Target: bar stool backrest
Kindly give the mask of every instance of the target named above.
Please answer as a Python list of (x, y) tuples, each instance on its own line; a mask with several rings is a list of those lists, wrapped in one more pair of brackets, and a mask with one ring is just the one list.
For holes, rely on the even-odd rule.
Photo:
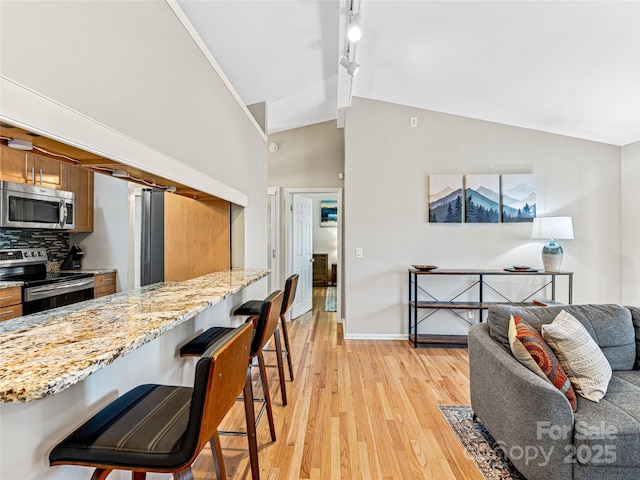
[(283, 300), (280, 315), (281, 317), (285, 317), (284, 316), (294, 302), (296, 293), (299, 276), (298, 274), (293, 274), (287, 278), (285, 283)]
[(278, 325), (279, 317), (283, 300), (283, 290), (276, 290), (265, 299), (262, 303), (257, 321), (251, 348), (251, 357), (253, 357), (262, 350), (267, 341), (272, 337)]
[(190, 458), (189, 464), (194, 460), (213, 435), (221, 421), (242, 391), (245, 384), (253, 331), (250, 322), (234, 329), (214, 343), (202, 356), (196, 365), (194, 387), (192, 397), (188, 425), (183, 440), (183, 446), (182, 450), (186, 458)]

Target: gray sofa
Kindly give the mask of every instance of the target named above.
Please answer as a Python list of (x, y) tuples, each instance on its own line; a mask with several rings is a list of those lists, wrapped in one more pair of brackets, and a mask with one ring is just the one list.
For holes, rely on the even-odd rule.
[[(469, 331), (470, 388), (472, 409), (519, 471), (529, 480), (601, 480), (640, 479), (640, 308), (611, 305), (568, 305), (549, 307), (491, 306), (486, 322), (475, 325)], [(560, 391), (518, 362), (511, 353), (508, 340), (508, 324), (510, 315), (517, 315), (539, 331), (542, 324), (550, 323), (563, 308), (583, 324), (601, 348), (614, 372), (605, 397), (597, 404), (578, 395), (577, 412), (573, 412), (567, 399)]]

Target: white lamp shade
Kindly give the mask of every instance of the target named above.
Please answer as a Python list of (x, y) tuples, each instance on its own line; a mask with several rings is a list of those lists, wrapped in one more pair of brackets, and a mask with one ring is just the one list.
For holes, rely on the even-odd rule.
[(537, 217), (533, 219), (531, 239), (574, 239), (574, 235), (572, 221), (572, 217)]

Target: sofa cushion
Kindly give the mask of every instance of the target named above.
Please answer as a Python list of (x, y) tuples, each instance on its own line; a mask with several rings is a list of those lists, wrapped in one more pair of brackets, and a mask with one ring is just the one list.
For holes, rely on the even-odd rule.
[(590, 400), (598, 402), (604, 397), (612, 374), (612, 370), (606, 358), (587, 330), (575, 317), (563, 310), (558, 315), (551, 324), (542, 324), (542, 337), (552, 349), (570, 380), (577, 393)]
[(577, 403), (574, 389), (568, 377), (551, 349), (536, 330), (524, 322), (518, 316), (511, 316), (509, 334), (512, 352), (516, 359), (539, 376), (556, 387), (567, 397), (573, 410), (576, 411)]
[(574, 440), (574, 449), (568, 459), (583, 465), (604, 466), (611, 464), (620, 467), (640, 467), (640, 371), (614, 371), (605, 397), (597, 404), (578, 396), (578, 409), (575, 415)]
[[(512, 314), (520, 317), (539, 332), (542, 324), (551, 323), (556, 316), (564, 309), (581, 322), (598, 345), (609, 362), (613, 370), (632, 370), (636, 361), (636, 337), (630, 309), (619, 305), (611, 304), (605, 304), (599, 305), (592, 304), (588, 305), (568, 305), (548, 307), (521, 307), (506, 305), (495, 305), (490, 307), (487, 319), (492, 337), (509, 350), (508, 331), (509, 319)], [(638, 320), (636, 324), (640, 326), (640, 312), (638, 312)]]

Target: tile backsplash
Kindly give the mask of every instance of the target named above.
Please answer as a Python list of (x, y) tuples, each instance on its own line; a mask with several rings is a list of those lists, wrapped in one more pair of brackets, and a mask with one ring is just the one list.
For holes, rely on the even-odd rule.
[(50, 262), (61, 262), (66, 256), (70, 248), (69, 237), (69, 233), (64, 231), (50, 230), (0, 228), (0, 249), (21, 248), (34, 248), (43, 247), (47, 249)]

